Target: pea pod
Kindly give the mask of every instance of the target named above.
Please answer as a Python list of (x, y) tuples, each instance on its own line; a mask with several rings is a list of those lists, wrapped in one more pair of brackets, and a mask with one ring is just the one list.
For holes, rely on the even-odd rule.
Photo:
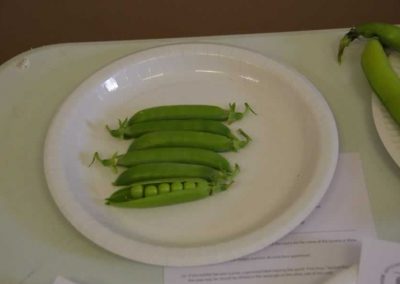
[(101, 159), (97, 151), (94, 155), (94, 158), (100, 161), (104, 166), (109, 166), (116, 170), (116, 166), (127, 167), (132, 167), (140, 164), (160, 162), (173, 162), (189, 164), (197, 164), (207, 166), (226, 172), (232, 172), (232, 168), (228, 160), (216, 152), (204, 149), (194, 148), (181, 148), (156, 148), (137, 150), (133, 150), (123, 155), (114, 154), (110, 159)]
[(376, 39), (372, 39), (367, 42), (363, 52), (361, 61), (363, 70), (369, 83), (374, 91), (388, 111), (395, 121), (400, 125), (400, 78), (393, 69), (380, 42)]
[[(217, 184), (211, 183), (206, 180), (197, 178), (177, 178), (173, 179), (167, 179), (157, 180), (133, 184), (131, 186), (120, 189), (113, 193), (110, 197), (106, 199), (106, 204), (119, 207), (136, 208), (143, 208), (164, 206), (194, 201), (208, 197), (219, 192), (227, 189), (229, 185), (225, 184)], [(181, 184), (181, 190), (172, 190), (173, 184)], [(153, 192), (146, 195), (146, 191)]]
[(223, 172), (207, 166), (190, 164), (176, 163), (148, 163), (146, 164), (140, 164), (129, 168), (119, 175), (113, 184), (117, 186), (121, 186), (130, 185), (137, 182), (159, 179), (172, 178), (200, 178), (216, 182), (232, 179), (237, 173), (239, 169), (237, 165), (235, 169), (232, 173)]
[(128, 139), (132, 138), (136, 138), (144, 134), (157, 131), (182, 130), (197, 131), (213, 133), (222, 135), (230, 138), (234, 137), (230, 129), (224, 124), (220, 121), (208, 120), (198, 120), (200, 119), (192, 120), (174, 120), (152, 121), (148, 121), (129, 124), (127, 119), (123, 121), (119, 121), (119, 127), (116, 129), (111, 129), (107, 126), (106, 126), (111, 135), (118, 138)]
[(224, 109), (217, 106), (209, 105), (172, 105), (152, 107), (137, 112), (129, 119), (128, 123), (129, 125), (140, 122), (148, 121), (171, 120), (183, 120), (191, 119), (210, 120), (225, 121), (229, 123), (242, 119), (243, 116), (250, 111), (254, 113), (254, 112), (246, 102), (245, 105), (245, 112), (236, 112), (236, 104), (234, 103), (229, 105), (229, 109)]
[(381, 23), (373, 22), (371, 23), (367, 23), (356, 26), (350, 29), (350, 31), (341, 39), (338, 52), (338, 62), (340, 63), (345, 48), (354, 40), (361, 36), (367, 38), (377, 38), (383, 45), (400, 51), (400, 27), (386, 23)]
[(240, 149), (244, 147), (250, 142), (251, 138), (243, 131), (239, 129), (239, 133), (246, 139), (240, 141), (237, 137), (231, 138), (221, 135), (203, 132), (191, 131), (163, 131), (148, 133), (141, 136), (133, 141), (127, 151), (163, 147), (186, 147), (206, 149), (218, 152), (238, 151)]

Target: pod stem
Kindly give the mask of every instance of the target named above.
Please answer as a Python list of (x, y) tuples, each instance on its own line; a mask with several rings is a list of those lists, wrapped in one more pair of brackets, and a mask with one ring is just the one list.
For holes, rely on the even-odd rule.
[(241, 135), (246, 139), (242, 140), (238, 139), (233, 139), (233, 145), (234, 151), (238, 151), (239, 149), (243, 148), (251, 141), (252, 141), (251, 137), (247, 134), (241, 129), (238, 129), (239, 134)]
[(98, 152), (95, 152), (93, 156), (92, 162), (90, 163), (89, 168), (96, 160), (100, 162), (103, 166), (112, 168), (112, 169), (116, 174), (118, 171), (117, 166), (118, 158), (121, 156), (117, 154), (119, 153), (114, 153), (111, 158), (107, 159), (101, 159), (101, 158)]
[(210, 194), (211, 195), (227, 190), (234, 182), (234, 180), (233, 180), (240, 171), (240, 168), (238, 164), (236, 163), (234, 167), (233, 171), (228, 173), (228, 178), (224, 179), (223, 181), (219, 180), (215, 182), (210, 184), (210, 189), (211, 187)]
[(245, 105), (245, 112), (244, 110), (243, 114), (247, 114), (249, 111), (255, 115), (257, 115), (257, 113), (252, 109), (250, 105), (246, 102), (244, 105)]
[(211, 184), (210, 196), (211, 195), (221, 192), (227, 190), (233, 183), (233, 181), (228, 182), (230, 183), (219, 183)]
[(235, 121), (242, 119), (248, 112), (253, 112), (251, 113), (256, 114), (253, 109), (252, 109), (248, 103), (245, 103), (245, 110), (242, 112), (236, 112), (236, 105), (235, 103), (231, 103), (230, 105), (229, 103), (229, 112), (227, 122), (227, 124), (230, 124), (234, 122)]
[(230, 177), (232, 179), (240, 172), (240, 168), (238, 164), (235, 164), (235, 165)]
[(227, 181), (229, 185), (233, 183), (233, 179), (237, 176), (240, 171), (240, 168), (238, 164), (235, 164), (233, 170), (229, 171), (222, 171), (224, 176), (224, 178), (219, 179), (215, 181), (211, 184), (218, 186), (222, 186), (227, 185)]
[(351, 28), (349, 32), (345, 34), (341, 40), (339, 46), (337, 57), (338, 62), (340, 65), (342, 57), (345, 48), (350, 45), (351, 42), (360, 36), (359, 32), (355, 29), (357, 28)]
[(112, 129), (107, 125), (106, 124), (106, 128), (110, 134), (114, 137), (122, 139), (126, 138), (125, 137), (125, 132), (129, 125), (128, 120), (127, 118), (123, 120), (123, 121), (119, 119), (118, 121), (118, 125), (119, 124), (117, 129)]

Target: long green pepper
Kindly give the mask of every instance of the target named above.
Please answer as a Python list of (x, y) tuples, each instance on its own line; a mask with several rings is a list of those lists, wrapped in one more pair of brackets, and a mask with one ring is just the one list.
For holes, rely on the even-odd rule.
[(400, 78), (393, 69), (380, 42), (376, 39), (372, 39), (367, 42), (363, 52), (361, 62), (364, 73), (370, 85), (390, 114), (396, 122), (400, 125)]
[(374, 22), (370, 23), (366, 23), (358, 25), (350, 29), (341, 40), (339, 46), (337, 58), (339, 63), (340, 63), (345, 48), (350, 45), (351, 42), (361, 36), (367, 38), (377, 38), (385, 47), (389, 47), (394, 49), (400, 52), (400, 27), (386, 23), (381, 23)]

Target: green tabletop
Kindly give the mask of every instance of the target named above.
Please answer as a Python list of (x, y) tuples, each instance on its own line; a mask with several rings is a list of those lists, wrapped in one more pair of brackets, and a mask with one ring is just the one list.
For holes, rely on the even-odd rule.
[(0, 202), (0, 223), (1, 227), (0, 242), (0, 283), (51, 284), (57, 275), (62, 275), (83, 284), (163, 283), (163, 268), (130, 261), (113, 254), (97, 246), (77, 232), (62, 215), (50, 196), (43, 173), (43, 146), (47, 130), (53, 116), (66, 97), (88, 76), (103, 66), (122, 56), (151, 47), (172, 43), (199, 42), (226, 44), (249, 49), (291, 66), (304, 75), (316, 86), (328, 102), (335, 116), (340, 138), (340, 152), (356, 152), (360, 154), (378, 235), (380, 239), (400, 242), (400, 169), (393, 161), (381, 142), (374, 125), (371, 109), (371, 90), (361, 70), (360, 59), (363, 43), (358, 41), (346, 49), (342, 65), (336, 63), (336, 53), (339, 40), (347, 29), (280, 33), (173, 39), (164, 39), (53, 45), (31, 50), (12, 59), (0, 66), (0, 130), (2, 135), (0, 153), (3, 168), (0, 172), (1, 197)]

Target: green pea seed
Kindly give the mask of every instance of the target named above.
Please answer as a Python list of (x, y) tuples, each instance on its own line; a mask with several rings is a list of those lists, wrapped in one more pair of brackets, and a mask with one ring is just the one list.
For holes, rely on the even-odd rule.
[(144, 193), (145, 197), (154, 196), (158, 194), (158, 191), (156, 186), (154, 185), (147, 185), (144, 190)]
[(180, 182), (173, 182), (171, 185), (171, 190), (172, 192), (177, 191), (183, 190), (183, 184)]
[(163, 194), (168, 193), (170, 192), (171, 188), (169, 183), (162, 183), (158, 186), (159, 194)]
[(194, 182), (188, 181), (183, 183), (185, 184), (183, 185), (184, 189), (185, 190), (189, 190), (197, 188), (196, 187), (196, 183)]
[(131, 195), (134, 199), (143, 197), (143, 186), (139, 184), (132, 186), (130, 192)]

